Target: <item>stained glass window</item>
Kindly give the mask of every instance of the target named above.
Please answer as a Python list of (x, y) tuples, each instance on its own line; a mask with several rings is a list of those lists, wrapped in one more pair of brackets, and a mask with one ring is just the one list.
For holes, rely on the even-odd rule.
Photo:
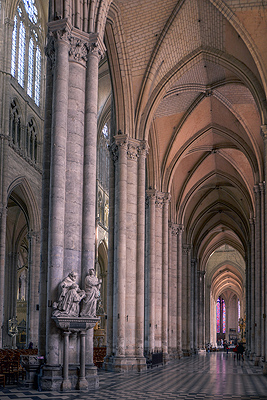
[(36, 54), (35, 73), (35, 94), (34, 99), (36, 104), (39, 106), (40, 98), (40, 90), (41, 72), (41, 53), (39, 48), (37, 45)]
[(238, 298), (238, 332), (240, 332), (240, 328), (239, 324), (240, 316), (241, 315), (240, 312), (240, 301)]
[(226, 331), (226, 308), (224, 299), (220, 296), (219, 297), (217, 300), (216, 311), (216, 319), (217, 329), (217, 333), (225, 333)]
[(222, 298), (222, 328), (224, 334), (226, 331), (226, 311), (225, 302)]
[(220, 298), (217, 299), (216, 311), (216, 315), (217, 329), (217, 333), (220, 333)]
[(24, 75), (25, 55), (25, 29), (24, 25), (22, 21), (20, 21), (19, 40), (19, 44), (18, 63), (18, 82), (23, 88), (24, 86)]
[[(15, 78), (22, 87), (27, 86), (27, 94), (33, 99), (38, 107), (40, 103), (41, 67), (41, 53), (39, 43), (40, 29), (40, 25), (38, 21), (38, 12), (34, 0), (23, 0), (17, 8), (17, 12), (14, 18), (14, 25), (12, 35), (11, 64), (11, 75)], [(25, 54), (27, 54), (28, 60), (28, 67), (26, 72), (25, 70)]]
[(16, 44), (17, 36), (17, 16), (15, 16), (14, 20), (14, 24), (12, 36), (12, 43), (11, 60), (11, 74), (14, 78), (15, 77), (16, 69), (16, 60), (17, 42)]
[(29, 47), (28, 67), (28, 81), (27, 94), (31, 97), (32, 97), (33, 85), (33, 75), (34, 57), (34, 45), (33, 40), (34, 39), (30, 38)]

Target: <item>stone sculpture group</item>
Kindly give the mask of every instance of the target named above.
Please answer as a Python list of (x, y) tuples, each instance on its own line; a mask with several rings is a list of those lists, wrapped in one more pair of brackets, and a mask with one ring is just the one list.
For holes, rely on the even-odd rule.
[(53, 309), (52, 316), (57, 317), (63, 316), (66, 317), (96, 317), (96, 310), (97, 302), (100, 298), (100, 289), (102, 281), (96, 277), (94, 269), (90, 269), (85, 278), (84, 287), (83, 291), (76, 282), (77, 278), (77, 274), (72, 271), (63, 279), (59, 285), (59, 296), (58, 301), (53, 303)]

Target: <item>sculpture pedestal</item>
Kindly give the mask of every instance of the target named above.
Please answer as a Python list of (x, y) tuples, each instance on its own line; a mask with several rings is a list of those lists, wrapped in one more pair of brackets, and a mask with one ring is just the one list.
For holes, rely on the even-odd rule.
[[(55, 321), (57, 327), (63, 331), (63, 366), (59, 377), (58, 370), (54, 371), (53, 366), (46, 366), (43, 370), (44, 375), (42, 379), (42, 387), (46, 390), (57, 390), (68, 391), (76, 389), (81, 390), (88, 390), (88, 388), (97, 388), (99, 385), (99, 381), (98, 376), (93, 375), (92, 378), (86, 375), (86, 370), (85, 366), (86, 362), (85, 356), (86, 352), (85, 344), (86, 330), (93, 329), (99, 318), (80, 317), (55, 316), (51, 318)], [(78, 334), (80, 341), (80, 359), (78, 381), (77, 378), (77, 373), (69, 374), (69, 342), (70, 334)]]
[(40, 367), (43, 363), (44, 361), (43, 357), (38, 357), (38, 355), (21, 355), (20, 358), (20, 363), (22, 367), (26, 370), (26, 379), (23, 385), (29, 388), (33, 388), (33, 387), (37, 386), (36, 377), (36, 376), (39, 371)]

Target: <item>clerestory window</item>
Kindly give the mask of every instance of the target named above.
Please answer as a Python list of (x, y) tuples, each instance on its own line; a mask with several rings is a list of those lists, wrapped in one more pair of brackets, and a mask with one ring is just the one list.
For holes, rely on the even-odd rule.
[(14, 20), (14, 24), (12, 36), (11, 63), (11, 75), (17, 80), (19, 84), (35, 102), (37, 106), (40, 106), (41, 86), (41, 75), (42, 69), (40, 44), (41, 32), (41, 26), (39, 22), (38, 11), (33, 0), (23, 0), (18, 4)]

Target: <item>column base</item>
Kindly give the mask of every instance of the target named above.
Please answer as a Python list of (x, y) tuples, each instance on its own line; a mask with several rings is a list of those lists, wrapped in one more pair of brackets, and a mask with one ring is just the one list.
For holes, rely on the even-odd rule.
[(168, 364), (170, 360), (170, 357), (168, 353), (163, 353), (163, 364)]
[(61, 389), (62, 384), (63, 380), (62, 375), (62, 368), (60, 365), (54, 366), (45, 365), (43, 368), (43, 374), (41, 378), (41, 386), (42, 390), (53, 391), (60, 391)]
[(125, 372), (136, 371), (141, 372), (147, 370), (147, 366), (145, 357), (141, 356), (140, 357), (120, 356), (106, 356), (103, 365), (104, 370), (119, 372)]
[(88, 390), (88, 383), (86, 379), (84, 378), (78, 380), (77, 389), (80, 390)]
[(70, 391), (72, 387), (71, 381), (68, 378), (67, 380), (63, 380), (63, 381), (61, 385), (61, 391)]
[(78, 390), (99, 389), (99, 377), (97, 374), (97, 368), (93, 365), (86, 366), (86, 377), (79, 380), (79, 377), (77, 373), (77, 365), (70, 365), (69, 370), (69, 379), (65, 381), (63, 379), (61, 366), (49, 366), (47, 365), (43, 367), (43, 375), (41, 379), (41, 386), (42, 390), (53, 391), (73, 391)]
[(260, 364), (261, 357), (260, 356), (256, 356), (254, 362), (254, 366), (259, 366)]
[(264, 362), (263, 365), (263, 375), (267, 375), (267, 362)]

